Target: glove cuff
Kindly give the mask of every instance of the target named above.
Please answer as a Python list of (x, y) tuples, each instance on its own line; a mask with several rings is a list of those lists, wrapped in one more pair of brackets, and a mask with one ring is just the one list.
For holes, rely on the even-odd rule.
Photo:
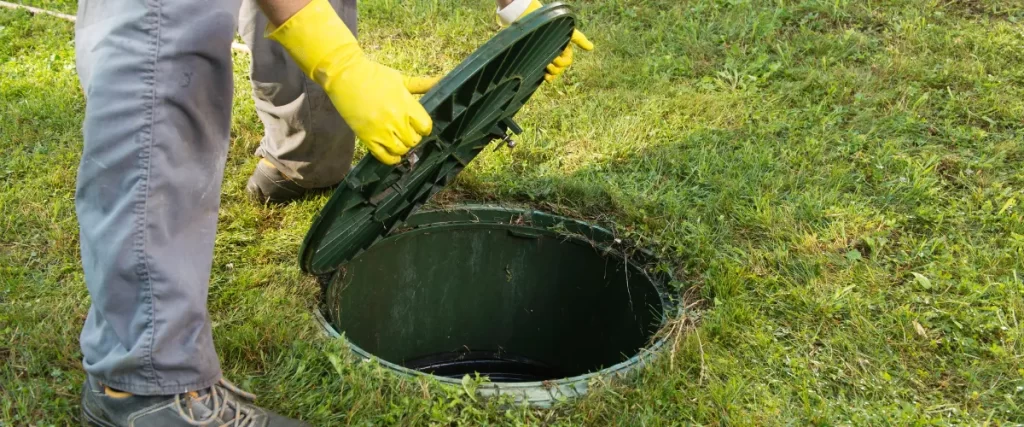
[(497, 9), (496, 13), (499, 24), (504, 27), (510, 25), (524, 15), (542, 6), (541, 5), (538, 0), (514, 0), (503, 8)]
[(264, 34), (266, 38), (279, 42), (288, 52), (305, 74), (315, 81), (323, 84), (318, 77), (324, 77), (317, 69), (323, 67), (325, 59), (331, 59), (331, 68), (339, 66), (336, 51), (344, 50), (347, 58), (362, 57), (362, 52), (354, 36), (327, 0), (313, 0), (279, 27), (268, 24)]

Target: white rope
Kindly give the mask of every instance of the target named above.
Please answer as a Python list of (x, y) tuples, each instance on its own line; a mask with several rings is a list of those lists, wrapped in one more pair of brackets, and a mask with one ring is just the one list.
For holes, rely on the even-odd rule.
[[(12, 9), (19, 9), (26, 10), (34, 14), (43, 14), (52, 16), (72, 22), (76, 22), (76, 17), (71, 15), (39, 8), (4, 1), (0, 0), (0, 7)], [(232, 42), (231, 49), (246, 53), (251, 53), (250, 49), (244, 44), (236, 42)]]
[(0, 1), (0, 7), (8, 8), (13, 9), (21, 9), (26, 10), (33, 13), (38, 13), (45, 14), (57, 17), (66, 20), (74, 22), (77, 18), (75, 16), (47, 10), (4, 1)]

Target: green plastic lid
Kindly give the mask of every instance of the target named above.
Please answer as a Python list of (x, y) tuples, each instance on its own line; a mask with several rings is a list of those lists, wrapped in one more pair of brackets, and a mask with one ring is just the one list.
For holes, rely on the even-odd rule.
[(501, 31), (467, 58), (419, 100), (434, 121), (433, 131), (397, 166), (384, 165), (369, 155), (365, 156), (335, 191), (325, 206), (314, 219), (300, 250), (300, 265), (305, 272), (316, 274), (329, 273), (383, 237), (447, 184), (492, 141), (505, 139), (509, 132), (522, 132), (512, 118), (543, 82), (545, 67), (568, 45), (576, 20), (567, 5), (552, 3), (541, 8)]

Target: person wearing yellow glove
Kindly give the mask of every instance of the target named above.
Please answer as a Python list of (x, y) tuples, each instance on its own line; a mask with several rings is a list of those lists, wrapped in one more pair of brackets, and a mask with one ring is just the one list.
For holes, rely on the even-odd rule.
[[(310, 72), (313, 65), (292, 60), (284, 51), (306, 57), (339, 46), (355, 49), (355, 0), (331, 0), (342, 4), (335, 7), (351, 34), (328, 13), (328, 7), (321, 3), (311, 3), (306, 13), (294, 13), (290, 27), (307, 27), (309, 18), (324, 19), (324, 23), (314, 23), (326, 33), (311, 34), (288, 31), (273, 32), (269, 38), (263, 38), (263, 32), (269, 23), (256, 6), (243, 7), (240, 31), (244, 40), (253, 50), (252, 80), (256, 101), (256, 111), (262, 121), (265, 134), (256, 153), (260, 159), (246, 187), (250, 196), (258, 202), (285, 203), (301, 197), (311, 190), (335, 185), (343, 179), (351, 163), (354, 136), (358, 135), (373, 156), (382, 162), (393, 164), (408, 147), (399, 141), (385, 145), (358, 132), (354, 124), (359, 121), (345, 112), (359, 112), (361, 100), (337, 90), (337, 79), (323, 91), (320, 84), (301, 84), (306, 81), (321, 83)], [(505, 27), (542, 6), (537, 0), (497, 0), (497, 16), (499, 24)], [(549, 65), (545, 79), (550, 82), (563, 73), (572, 61), (573, 45), (589, 51), (595, 46), (578, 30), (572, 34), (572, 43)], [(403, 79), (409, 91), (415, 94), (427, 92), (436, 79)], [(359, 60), (355, 69), (380, 70), (394, 82), (394, 73), (368, 60)], [(332, 40), (331, 47), (318, 47), (320, 40)], [(307, 52), (308, 46), (315, 46), (323, 51)], [(315, 37), (316, 43), (309, 44), (303, 37)], [(282, 84), (266, 84), (269, 82), (286, 82)]]
[[(309, 73), (311, 64), (297, 65), (282, 52), (298, 53), (310, 44), (305, 42), (301, 33), (282, 31), (265, 40), (262, 35), (267, 22), (258, 8), (250, 7), (253, 18), (239, 21), (253, 23), (240, 31), (246, 44), (253, 48), (253, 78), (256, 97), (256, 110), (264, 124), (266, 134), (256, 154), (261, 158), (247, 184), (247, 192), (258, 202), (284, 203), (302, 196), (312, 190), (332, 186), (340, 182), (348, 171), (352, 156), (354, 119), (350, 120), (340, 103), (348, 105), (348, 110), (358, 111), (362, 101), (338, 91), (327, 90), (327, 94), (316, 84), (298, 84), (316, 77)], [(506, 26), (541, 7), (541, 3), (535, 0), (497, 0), (496, 16), (500, 25)], [(573, 45), (589, 52), (594, 46), (580, 31), (575, 31), (570, 46), (548, 66), (545, 78), (551, 82), (573, 62)], [(330, 21), (328, 32), (345, 33), (331, 43), (357, 48), (353, 38), (327, 13), (327, 7), (313, 3), (308, 13), (292, 17), (292, 26), (311, 17)], [(399, 155), (391, 149), (403, 152), (403, 144), (385, 146), (364, 137), (357, 131), (371, 153), (384, 163), (395, 163)], [(355, 0), (331, 0), (343, 2), (338, 11), (351, 33), (355, 35)], [(405, 87), (413, 94), (425, 93), (436, 79), (410, 79)], [(265, 82), (291, 82), (281, 85), (272, 85), (268, 92)], [(374, 68), (384, 68), (364, 60)], [(243, 3), (243, 19), (247, 15)]]
[[(358, 136), (373, 156), (392, 165), (433, 130), (431, 120), (412, 93), (427, 91), (436, 79), (408, 78), (367, 58), (355, 41), (353, 0), (79, 0), (75, 33), (76, 67), (86, 97), (82, 153), (75, 195), (83, 271), (91, 303), (80, 338), (86, 380), (82, 392), (82, 422), (87, 425), (183, 426), (206, 425), (307, 426), (255, 405), (254, 396), (224, 379), (214, 345), (207, 301), (223, 174), (230, 140), (233, 82), (231, 47), (235, 25), (253, 52), (251, 75), (257, 111), (266, 128), (257, 174), (267, 173), (302, 190), (340, 182), (351, 160), (352, 135)], [(548, 69), (556, 77), (571, 60), (571, 51)]]

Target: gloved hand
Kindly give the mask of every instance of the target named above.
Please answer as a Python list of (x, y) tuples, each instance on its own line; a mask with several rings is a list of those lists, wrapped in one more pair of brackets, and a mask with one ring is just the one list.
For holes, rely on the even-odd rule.
[[(545, 76), (546, 82), (551, 82), (565, 71), (573, 62), (573, 44), (586, 51), (592, 51), (594, 46), (581, 31), (574, 30), (571, 40), (571, 44), (567, 46), (560, 56), (554, 59), (552, 63), (547, 66)], [(498, 23), (503, 26), (507, 26), (543, 6), (538, 0), (515, 0), (497, 12)]]
[(353, 35), (326, 0), (313, 0), (279, 27), (267, 26), (267, 37), (280, 43), (308, 76), (323, 87), (337, 110), (372, 155), (383, 163), (391, 165), (399, 163), (401, 156), (421, 141), (422, 137), (431, 134), (432, 119), (411, 93), (425, 93), (439, 79), (407, 77), (390, 68), (372, 61), (365, 56)]

